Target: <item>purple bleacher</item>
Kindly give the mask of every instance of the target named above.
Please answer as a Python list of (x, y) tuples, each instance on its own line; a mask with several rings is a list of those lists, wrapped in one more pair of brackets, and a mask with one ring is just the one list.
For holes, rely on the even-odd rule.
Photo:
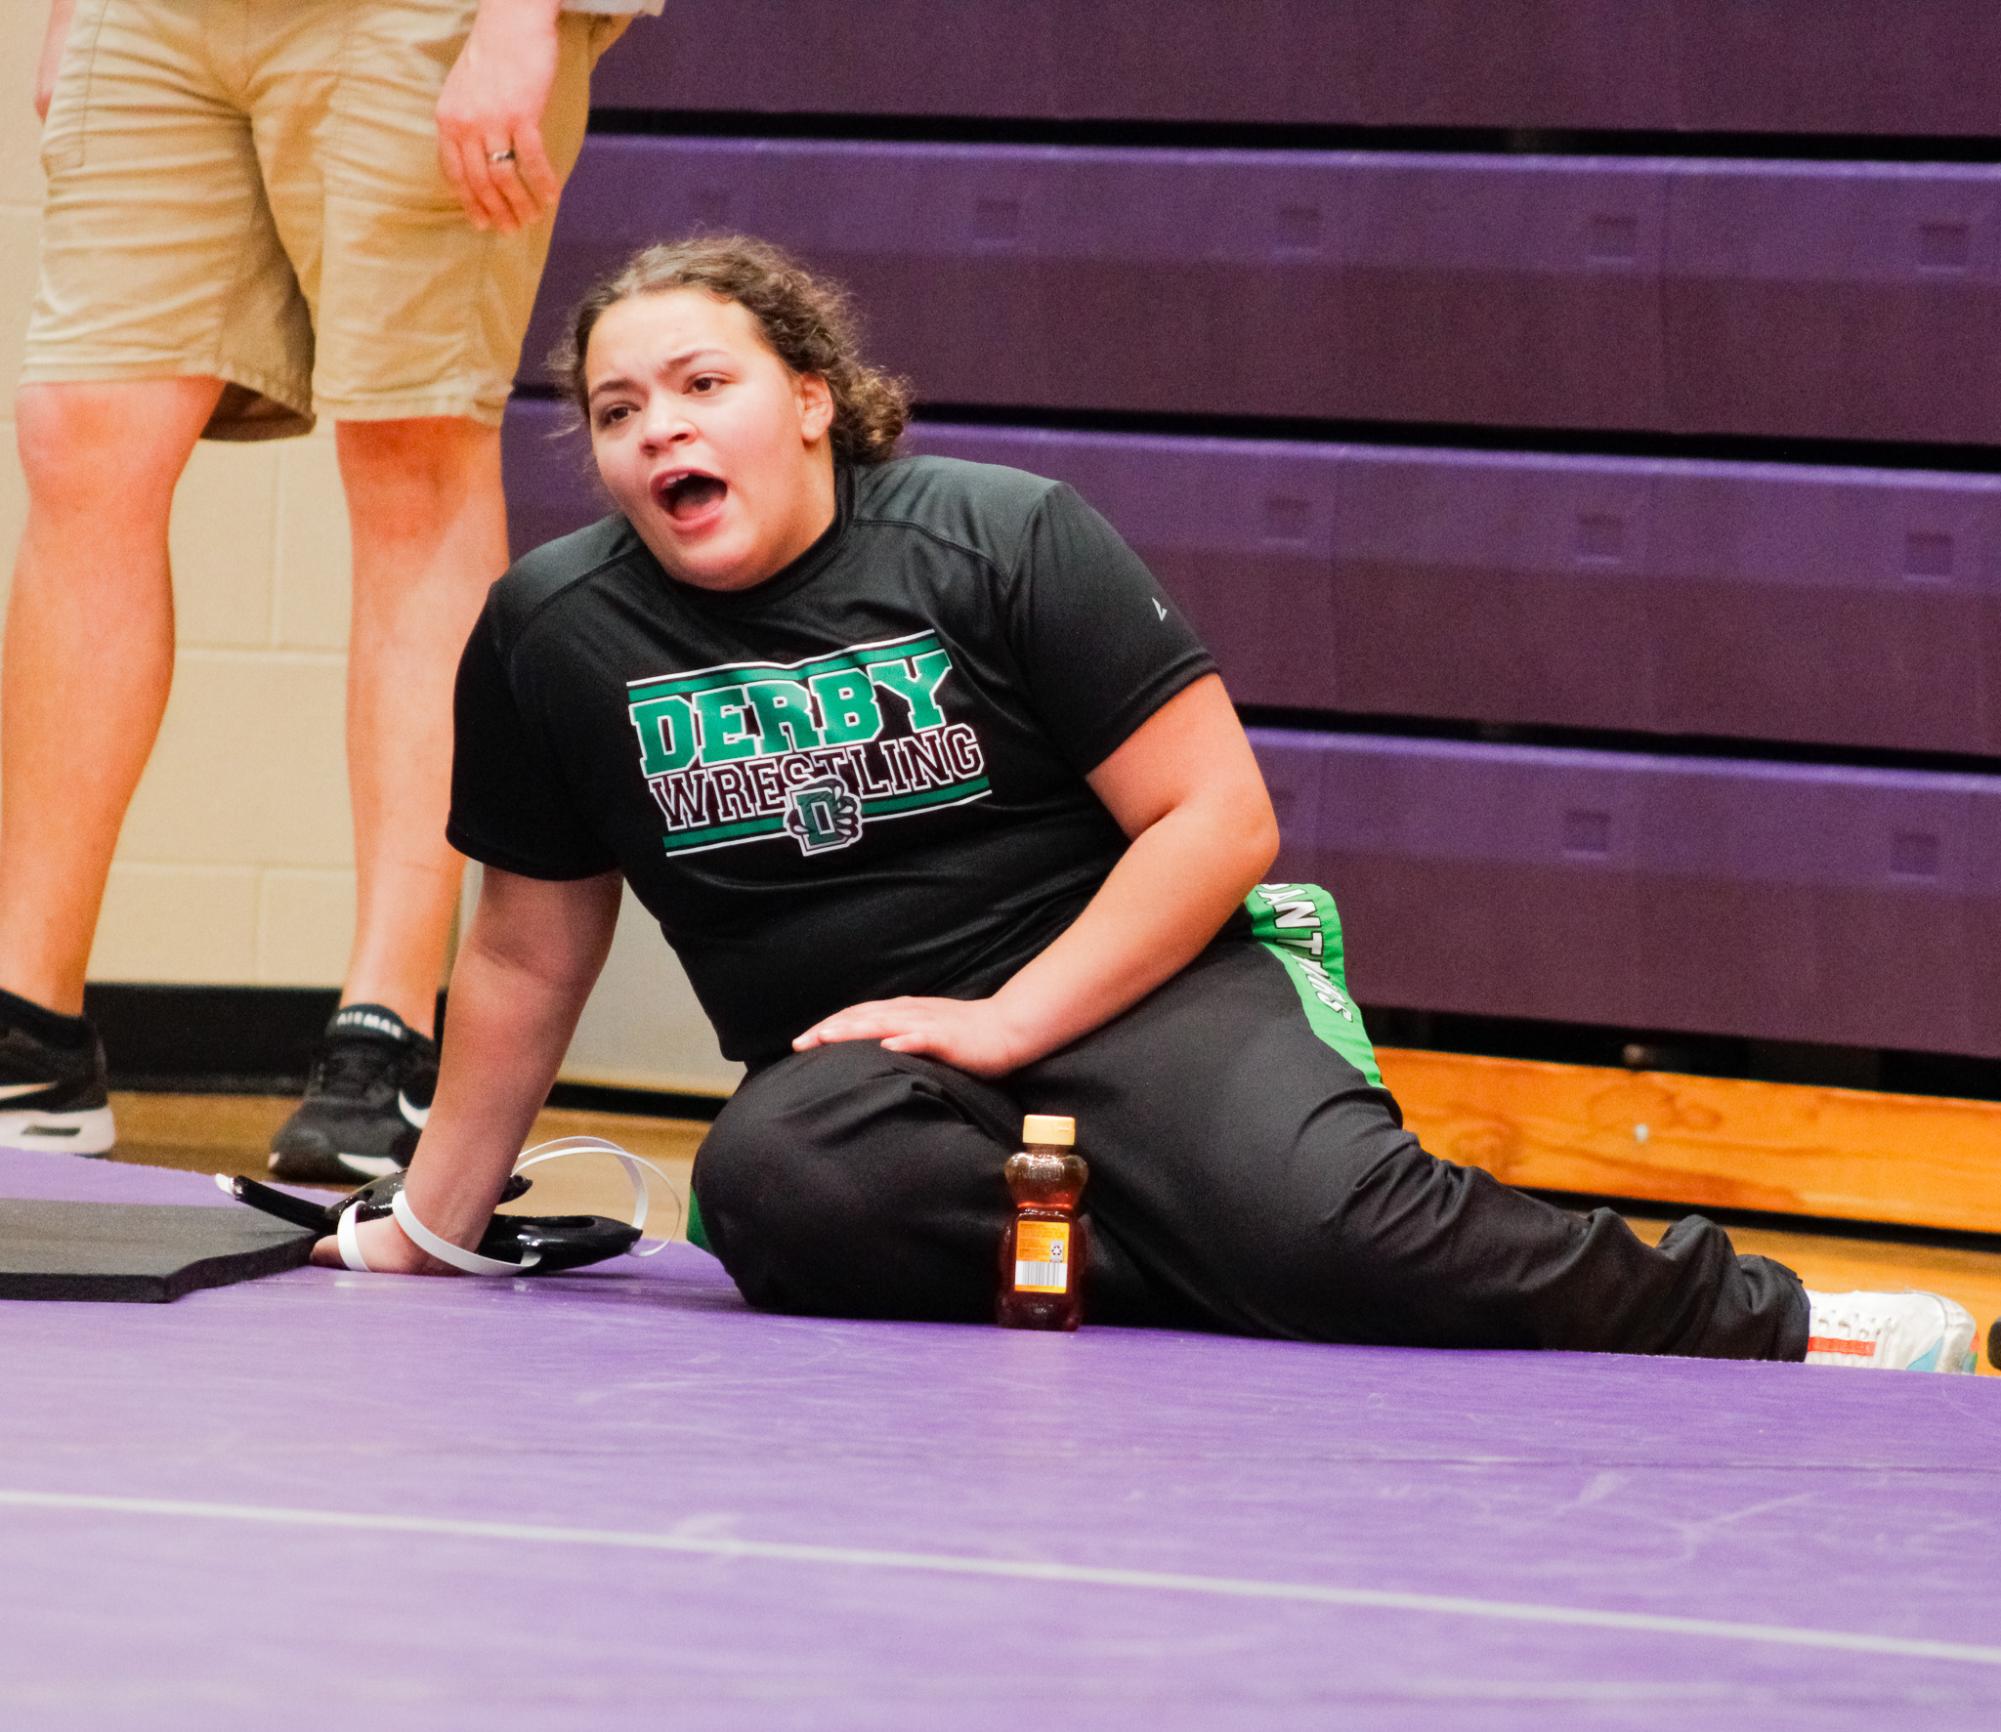
[[(1240, 703), (1290, 709), (1794, 741), (1840, 746), (2001, 755), (2001, 479), (1984, 476), (1124, 435), (919, 422), (913, 449), (1024, 468), (1071, 482), (1122, 530), (1214, 648)], [(579, 440), (550, 443), (555, 406), (524, 400), (509, 411), (507, 473), (517, 551), (575, 527), (605, 510)]]
[(2001, 968), (2001, 901), (1973, 887), (1968, 843), (1976, 814), (2001, 804), (2001, 780), (1823, 766), (1709, 764), (1647, 775), (1641, 968), (1651, 999), (1673, 992), (1678, 1025), (1845, 1045), (1904, 1046), (2001, 1056), (2001, 1023), (1990, 984)]
[(594, 81), (594, 107), (626, 109), (1060, 119), (1102, 119), (1344, 123), (1361, 118), (1353, 79), (1355, 25), (1348, 8), (1314, 0), (1158, 0), (1141, 20), (1100, 0), (967, 0), (949, 8), (933, 0), (872, 0), (864, 7), (833, 0), (676, 0), (661, 23), (638, 28), (602, 65)]
[(1690, 433), (1784, 433), (1877, 440), (1992, 442), (2001, 438), (2001, 349), (1992, 338), (2001, 314), (2001, 169), (1989, 166), (1769, 163), (1693, 164), (1678, 174), (1672, 189), (1666, 289), (1669, 396), (1674, 427)]
[(1339, 708), (1369, 713), (1963, 753), (2001, 753), (2001, 481), (1989, 476), (1679, 461), (1345, 447), (1339, 465), (1333, 653)]
[(503, 428), (502, 455), (511, 552), (515, 557), (604, 516), (612, 508), (598, 481), (583, 432), (564, 430), (569, 416), (562, 404), (518, 397), (508, 407)]
[(526, 351), (532, 378), (568, 307), (592, 276), (647, 241), (704, 226), (746, 228), (792, 247), (855, 290), (884, 361), (912, 375), (927, 400), (976, 404), (1319, 418), (1350, 416), (1608, 427), (1660, 425), (1664, 418), (1659, 287), (1664, 178), (1658, 165), (1592, 161), (763, 141), (600, 138), (588, 145), (558, 221), (550, 268)]
[(1990, 987), (2001, 967), (2001, 785), (1989, 778), (1256, 730), (1254, 739), (1269, 776), (1293, 791), (1278, 873), (1328, 884), (1343, 908), (1353, 986), (1363, 1004), (1718, 1033), (1761, 1039), (2001, 1055), (2001, 1007)]
[(746, 228), (792, 247), (854, 288), (885, 362), (911, 375), (927, 401), (1003, 407), (1963, 442), (2001, 439), (2001, 225), (2001, 170), (1980, 167), (1107, 149), (619, 137), (590, 143), (559, 217), (551, 264), (525, 354), (530, 378), (586, 282), (646, 241), (706, 227)]
[(1681, 125), (1702, 131), (1982, 137), (1993, 133), (2001, 109), (2001, 10), (1989, 0), (1937, 0), (1887, 5), (1877, 0), (1674, 0)]
[[(1368, 419), (1598, 428), (1658, 427), (1665, 419), (1660, 286), (1667, 180), (1659, 163), (1592, 159), (1380, 155), (1345, 159), (1346, 230), (1334, 244), (1342, 259), (1334, 311), (1343, 323), (1348, 362), (1342, 396), (1316, 413)], [(1297, 313), (1283, 327), (1239, 334), (1239, 347), (1298, 342)]]
[(1660, 731), (2001, 756), (2001, 477), (1981, 475), (1713, 463), (1660, 464), (1646, 565), (1662, 591), (1647, 633), (1657, 694), (1649, 726)]
[(1343, 398), (1337, 239), (1348, 176), (1339, 157), (1316, 156), (607, 138), (589, 143), (559, 217), (550, 266), (526, 348), (529, 376), (559, 329), (556, 321), (594, 275), (647, 241), (704, 227), (743, 228), (791, 247), (853, 288), (884, 363), (915, 376), (925, 397), (946, 401), (1305, 415), (1326, 413)]
[(1361, 107), (1368, 123), (1387, 126), (1597, 130), (1670, 130), (1677, 125), (1675, 40), (1671, 0), (1421, 0), (1354, 0), (1327, 9), (1349, 15)]
[[(1252, 735), (1268, 777), (1295, 790), (1273, 876), (1322, 883), (1342, 909), (1350, 981), (1362, 1005), (1646, 1026), (1673, 1018), (1650, 1015), (1671, 989), (1643, 977), (1637, 965), (1643, 894), (1635, 864), (1637, 784), (1617, 757), (1574, 752), (1562, 771), (1543, 768), (1528, 750), (1261, 729)], [(1573, 808), (1603, 826), (1572, 840), (1604, 852), (1567, 858), (1565, 820)], [(1295, 815), (1318, 808), (1317, 827)]]
[(1336, 627), (1329, 642), (1345, 710), (1509, 724), (1551, 724), (1606, 729), (1644, 729), (1651, 724), (1656, 700), (1650, 629), (1666, 597), (1647, 561), (1648, 525), (1661, 464), (1631, 460), (1352, 447), (1343, 450), (1335, 541)]
[(664, 20), (639, 27), (600, 67), (593, 92), (599, 110), (1261, 124), (1985, 136), (2001, 108), (2001, 16), (1989, 0), (1932, 0), (1889, 7), (1875, 0), (1489, 0), (1151, 0), (1143, 27), (1104, 0), (971, 0), (950, 9), (928, 0), (675, 0)]

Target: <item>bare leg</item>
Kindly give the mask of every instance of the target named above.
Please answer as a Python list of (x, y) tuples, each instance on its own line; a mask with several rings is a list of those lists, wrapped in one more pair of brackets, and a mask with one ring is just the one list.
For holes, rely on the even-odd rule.
[(418, 1032), (429, 1035), (463, 863), (444, 840), (452, 743), (452, 695), (458, 658), (489, 586), (508, 563), (498, 430), (459, 417), (415, 420), (341, 423), (336, 436), (353, 533), (353, 609), (348, 682), (348, 752), (357, 864), (357, 922), (342, 1002), (384, 1004)]
[(219, 379), (183, 379), (26, 385), (17, 398), (17, 426), (30, 506), (8, 609), (0, 713), (0, 985), (65, 1015), (79, 1014), (90, 950), (120, 827), (158, 731), (171, 683), (174, 631), (167, 534), (173, 491), (222, 388)]

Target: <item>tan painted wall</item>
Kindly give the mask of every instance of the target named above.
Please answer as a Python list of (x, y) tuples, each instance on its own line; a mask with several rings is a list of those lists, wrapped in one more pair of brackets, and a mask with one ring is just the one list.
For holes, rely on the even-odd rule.
[[(93, 979), (125, 981), (334, 986), (344, 967), (352, 923), (352, 870), (342, 738), (348, 546), (327, 428), (305, 440), (200, 448), (179, 495), (172, 536), (180, 643), (174, 692), (158, 748), (126, 824), (92, 961)], [(9, 581), (25, 508), (11, 417), (23, 332), (33, 292), (42, 180), (30, 86), (45, 14), (39, 0), (17, 0), (0, 14), (0, 329), (0, 585)]]

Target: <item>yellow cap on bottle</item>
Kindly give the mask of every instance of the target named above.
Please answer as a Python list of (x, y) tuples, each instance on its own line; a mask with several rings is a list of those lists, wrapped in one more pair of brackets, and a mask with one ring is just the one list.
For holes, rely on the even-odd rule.
[(1024, 1144), (1033, 1145), (1072, 1147), (1075, 1141), (1075, 1121), (1071, 1117), (1030, 1114), (1023, 1119), (1022, 1137)]

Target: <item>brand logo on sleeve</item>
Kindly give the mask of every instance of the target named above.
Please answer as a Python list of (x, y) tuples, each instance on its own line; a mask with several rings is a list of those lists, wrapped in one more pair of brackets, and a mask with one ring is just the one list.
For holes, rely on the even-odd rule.
[(984, 753), (972, 727), (948, 720), (938, 696), (952, 670), (950, 655), (933, 632), (925, 632), (791, 663), (736, 663), (630, 683), (627, 706), (646, 783), (666, 822), (665, 848), (676, 853), (789, 837), (807, 855), (845, 848), (859, 840), (867, 823), (980, 799), (990, 792)]

